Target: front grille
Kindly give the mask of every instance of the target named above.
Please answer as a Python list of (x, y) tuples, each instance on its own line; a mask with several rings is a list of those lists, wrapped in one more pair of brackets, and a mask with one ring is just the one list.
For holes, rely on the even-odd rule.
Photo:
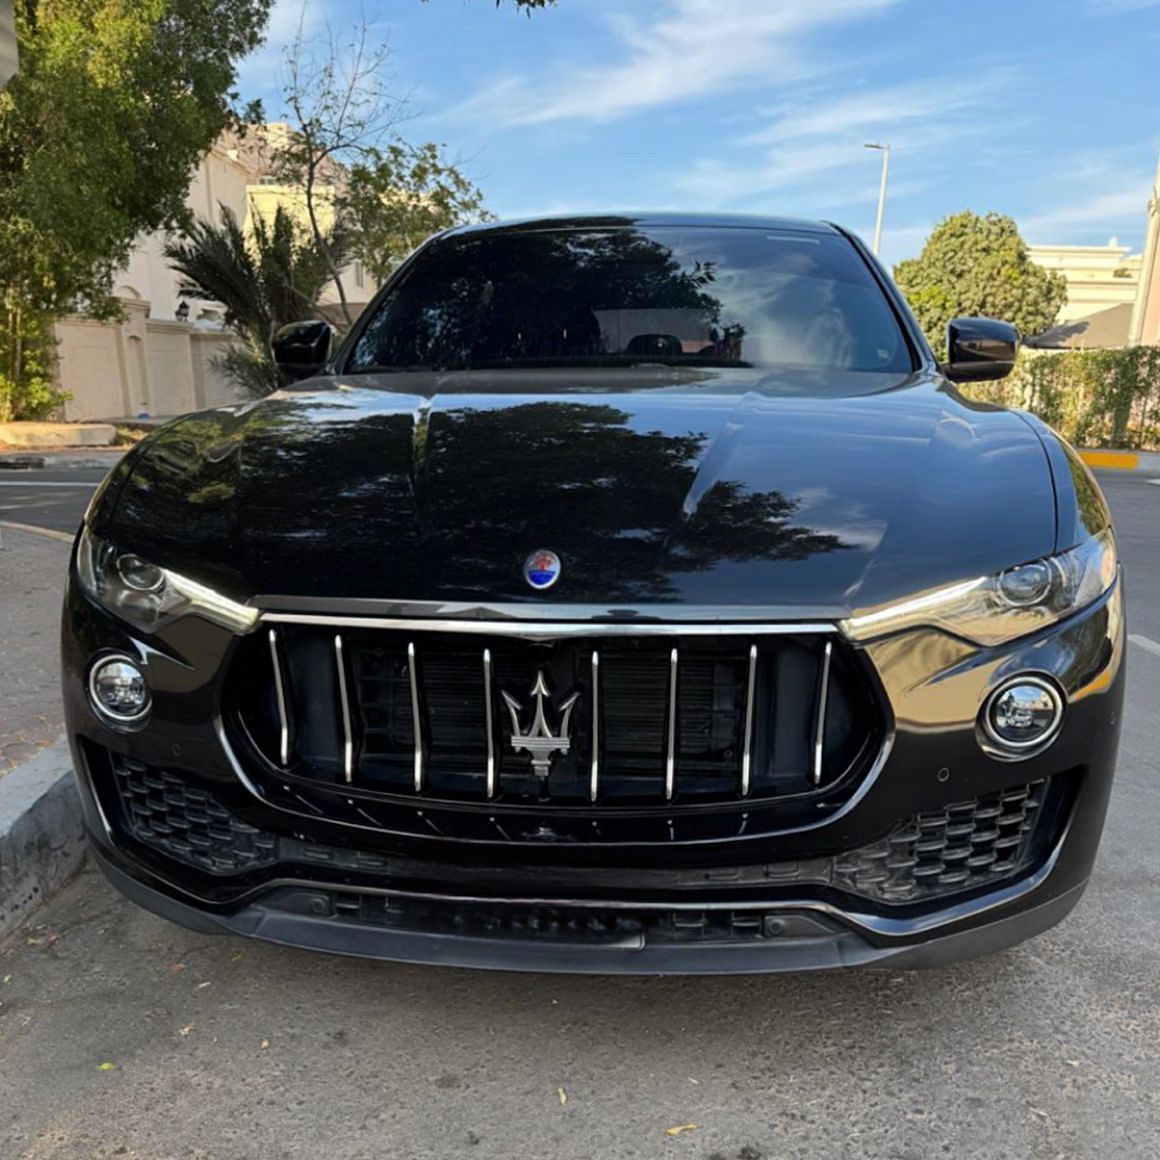
[[(802, 886), (831, 888), (883, 904), (911, 904), (971, 892), (1017, 878), (1029, 870), (1049, 847), (1063, 813), (1060, 786), (1044, 779), (916, 815), (901, 821), (886, 838), (834, 856), (737, 868), (718, 867), (699, 876), (675, 869), (621, 870), (615, 875), (618, 886), (654, 893), (672, 891), (674, 896), (737, 887), (760, 890), (772, 896), (785, 887), (800, 899)], [(210, 792), (192, 786), (178, 773), (156, 769), (119, 755), (109, 754), (124, 830), (135, 840), (166, 856), (215, 875), (233, 875), (278, 864), (329, 872), (364, 874), (383, 887), (408, 864), (379, 853), (331, 846), (305, 838), (259, 830), (236, 816)], [(357, 892), (339, 895), (325, 914), (382, 925), (407, 906), (413, 915), (419, 900)], [(488, 908), (468, 909), (435, 901), (430, 905), (452, 929), (462, 929)], [(719, 931), (722, 914), (690, 910), (681, 915), (682, 929), (708, 925)], [(526, 925), (535, 907), (496, 902), (510, 918)], [(609, 884), (599, 872), (593, 872), (593, 883)], [(470, 894), (472, 880), (458, 886)], [(527, 888), (539, 892), (539, 878)]]
[(826, 795), (868, 768), (883, 738), (882, 715), (861, 659), (833, 633), (621, 636), (540, 639), (458, 632), (418, 632), (296, 624), (274, 626), (246, 641), (234, 669), (231, 694), (238, 730), (280, 784), (289, 778), (355, 791), (466, 802), (604, 807), (658, 806)]
[(1035, 828), (1048, 786), (1044, 780), (917, 815), (905, 822), (884, 840), (836, 859), (834, 882), (861, 895), (887, 902), (908, 903), (930, 897), (974, 889), (1011, 877), (1027, 864)]

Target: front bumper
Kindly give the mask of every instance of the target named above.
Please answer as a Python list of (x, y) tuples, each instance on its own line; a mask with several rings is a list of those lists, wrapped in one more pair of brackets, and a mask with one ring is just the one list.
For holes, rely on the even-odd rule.
[(845, 967), (874, 966), (912, 969), (937, 967), (1002, 950), (1049, 929), (1064, 918), (1081, 898), (1086, 882), (1038, 904), (956, 933), (936, 935), (914, 944), (876, 943), (837, 922), (825, 923), (811, 910), (796, 910), (791, 906), (770, 911), (782, 925), (777, 934), (757, 941), (651, 945), (638, 936), (592, 945), (387, 929), (271, 908), (256, 901), (225, 914), (210, 911), (140, 880), (98, 846), (95, 858), (111, 883), (124, 895), (147, 910), (199, 933), (243, 935), (285, 946), (351, 956), (423, 965), (576, 974), (706, 974), (781, 973)]
[[(978, 650), (934, 632), (906, 633), (866, 648), (893, 710), (894, 728), (883, 760), (851, 803), (819, 824), (795, 826), (773, 837), (643, 848), (510, 847), (398, 836), (283, 811), (248, 790), (220, 733), (220, 669), (229, 636), (193, 620), (177, 624), (166, 641), (141, 642), (73, 589), (68, 596), (64, 637), (65, 701), (87, 824), (101, 866), (120, 890), (151, 910), (197, 930), (233, 932), (289, 945), (374, 958), (458, 966), (600, 973), (713, 973), (785, 971), (859, 965), (932, 966), (1000, 949), (1038, 933), (1063, 918), (1083, 892), (1094, 860), (1112, 782), (1124, 681), (1122, 596), (1118, 585), (1101, 602), (1052, 630), (1003, 649)], [(1010, 878), (900, 905), (863, 895), (800, 869), (882, 841), (901, 820), (1041, 781), (1058, 788), (1053, 819), (1025, 864)], [(101, 763), (103, 753), (126, 757), (212, 794), (241, 824), (290, 844), (306, 842), (314, 851), (206, 872), (134, 837), (118, 817), (114, 780)], [(1046, 752), (1021, 763), (1005, 763), (982, 752), (976, 732), (977, 711), (996, 684), (1023, 670), (1049, 673), (1068, 695), (1068, 710), (1062, 733)], [(83, 695), (88, 659), (103, 648), (129, 649), (152, 666), (155, 719), (138, 734), (113, 733), (92, 714)]]

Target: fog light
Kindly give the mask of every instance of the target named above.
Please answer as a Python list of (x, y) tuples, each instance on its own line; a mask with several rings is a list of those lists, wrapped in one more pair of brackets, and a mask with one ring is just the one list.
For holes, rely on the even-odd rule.
[(982, 723), (987, 736), (1000, 748), (1017, 753), (1041, 747), (1048, 743), (1058, 731), (1063, 715), (1063, 699), (1054, 685), (1038, 676), (1024, 676), (1010, 680), (993, 693), (982, 712)]
[(89, 694), (95, 708), (101, 716), (116, 724), (133, 724), (142, 720), (149, 711), (151, 698), (144, 674), (131, 658), (124, 656), (106, 656), (94, 663), (89, 676)]

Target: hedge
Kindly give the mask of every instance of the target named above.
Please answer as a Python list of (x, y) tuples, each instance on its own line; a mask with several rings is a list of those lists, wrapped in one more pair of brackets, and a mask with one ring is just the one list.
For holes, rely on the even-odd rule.
[(1017, 407), (1036, 414), (1077, 446), (1134, 449), (1160, 449), (1160, 346), (1140, 346), (1121, 350), (1084, 350), (1052, 352), (1023, 349), (1014, 372), (1004, 381), (968, 385), (963, 391), (972, 398)]

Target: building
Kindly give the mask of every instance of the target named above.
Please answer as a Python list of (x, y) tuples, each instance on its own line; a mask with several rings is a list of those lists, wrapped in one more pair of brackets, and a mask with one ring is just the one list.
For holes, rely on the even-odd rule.
[(1147, 344), (1152, 345), (1160, 344), (1160, 161), (1157, 170), (1147, 209), (1148, 218), (1139, 287), (1130, 323), (1129, 340), (1131, 345)]
[(1054, 326), (1034, 340), (1035, 345), (1053, 347), (1122, 347), (1128, 345), (1130, 321), (1137, 295), (1143, 258), (1113, 238), (1104, 246), (1044, 245), (1028, 247), (1031, 260), (1044, 268), (1063, 275), (1067, 284), (1067, 301), (1061, 308)]
[(1030, 258), (1041, 266), (1065, 275), (1069, 300), (1061, 309), (1054, 327), (1028, 341), (1036, 347), (1105, 349), (1160, 344), (1160, 163), (1147, 207), (1147, 221), (1144, 251), (1136, 256), (1112, 238), (1106, 246), (1029, 246)]
[[(169, 268), (163, 250), (167, 235), (156, 233), (141, 236), (125, 269), (114, 279), (114, 291), (124, 312), (121, 321), (101, 322), (76, 316), (57, 322), (57, 385), (70, 396), (63, 409), (68, 420), (169, 416), (239, 400), (234, 386), (215, 371), (214, 361), (232, 341), (218, 305), (181, 296), (179, 275)], [(270, 217), (279, 203), (305, 224), (305, 205), (301, 190), (275, 183), (259, 153), (225, 137), (202, 158), (190, 184), (186, 204), (196, 217), (220, 222), (222, 205), (249, 227), (255, 216)], [(358, 262), (341, 274), (351, 314), (356, 315), (374, 293)], [(338, 294), (333, 284), (323, 294), (320, 307), (337, 318)]]

